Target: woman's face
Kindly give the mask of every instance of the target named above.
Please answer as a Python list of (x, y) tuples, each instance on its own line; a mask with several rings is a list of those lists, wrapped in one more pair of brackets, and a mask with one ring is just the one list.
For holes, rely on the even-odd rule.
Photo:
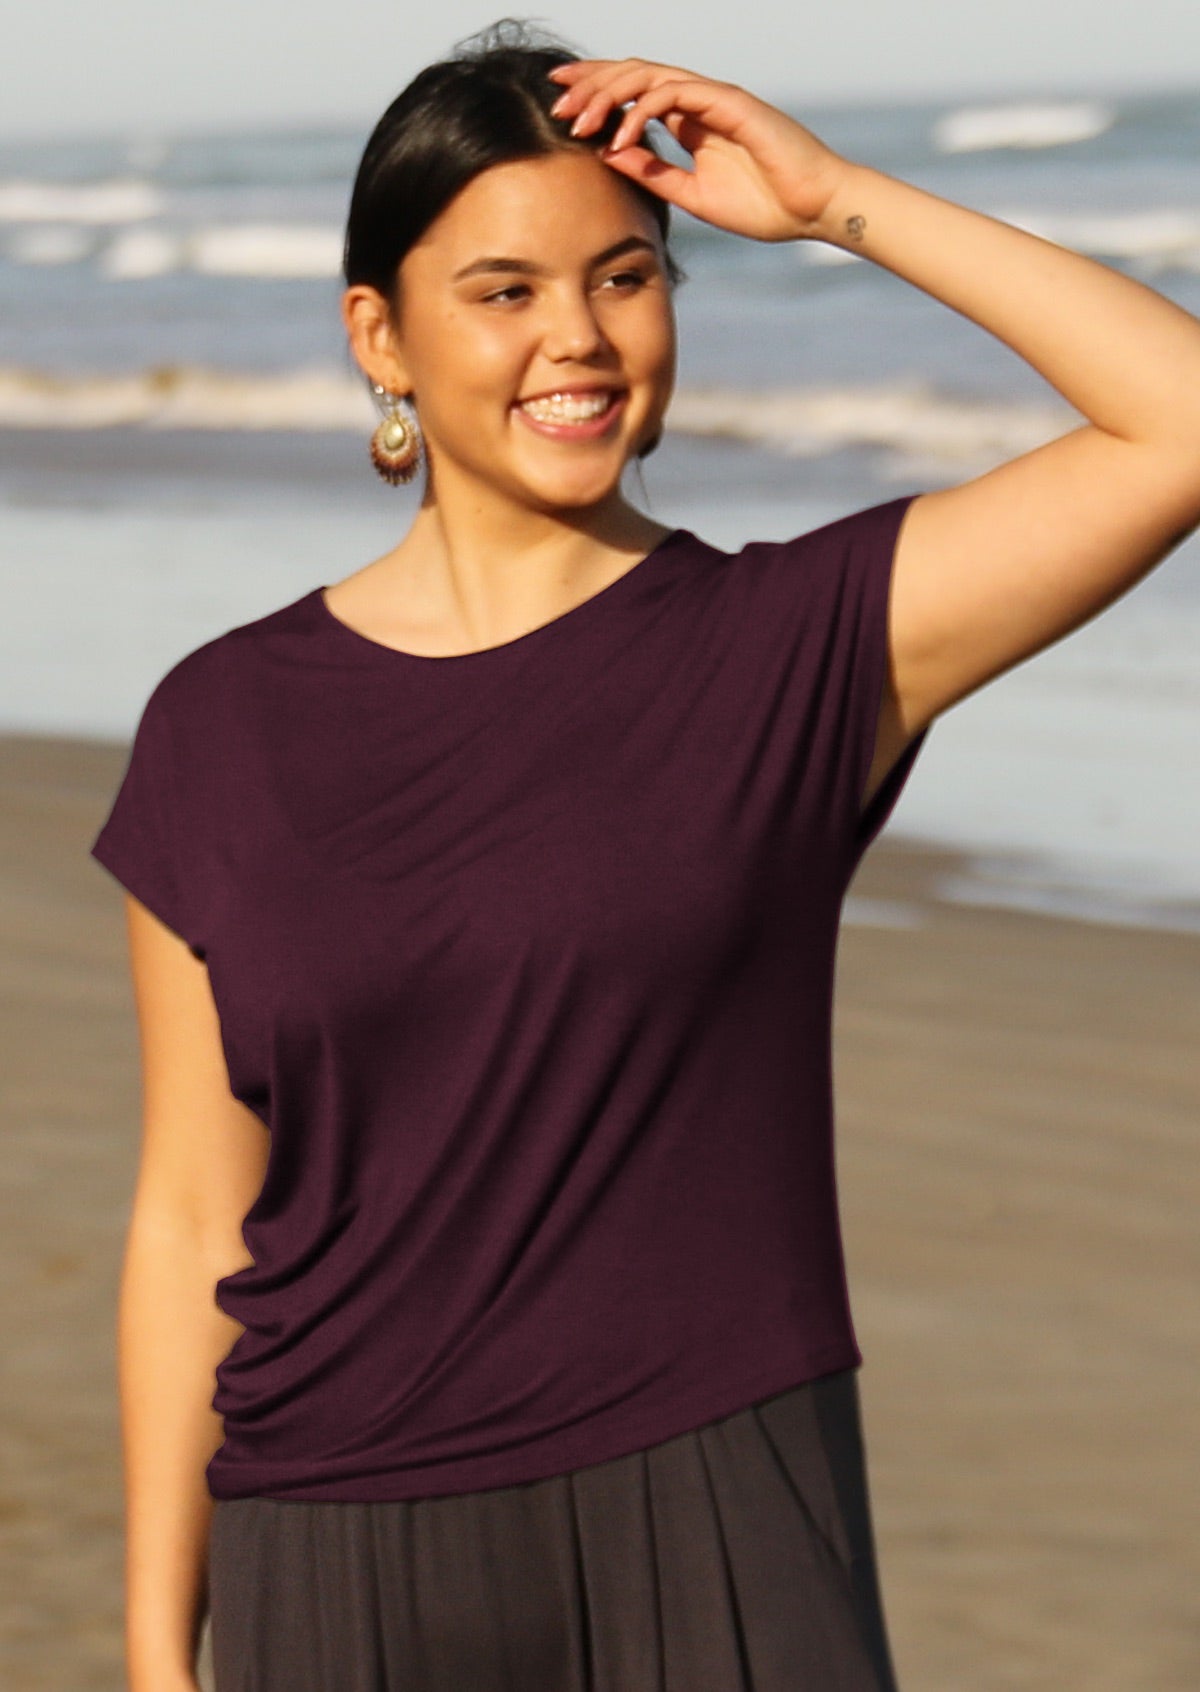
[(401, 264), (399, 352), (424, 432), (439, 494), (471, 482), (535, 510), (591, 507), (613, 494), (627, 460), (659, 431), (675, 378), (675, 325), (661, 235), (651, 212), (616, 174), (588, 152), (566, 151), (492, 167), (473, 179), (439, 216)]

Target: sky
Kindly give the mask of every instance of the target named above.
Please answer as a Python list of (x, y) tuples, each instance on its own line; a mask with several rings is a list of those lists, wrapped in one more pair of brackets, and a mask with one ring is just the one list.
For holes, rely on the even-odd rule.
[[(149, 134), (314, 123), (367, 125), (422, 65), (445, 54), (455, 41), (496, 20), (502, 0), (198, 0), (0, 0), (0, 39), (5, 44), (0, 139), (93, 133)], [(1195, 0), (1000, 0), (973, 7), (960, 0), (828, 0), (822, 5), (773, 0), (741, 5), (719, 0), (549, 0), (550, 9), (533, 14), (590, 55), (647, 57), (739, 83), (766, 98), (818, 104), (844, 101), (1001, 98), (1023, 93), (1049, 96), (1200, 87), (1200, 7)]]

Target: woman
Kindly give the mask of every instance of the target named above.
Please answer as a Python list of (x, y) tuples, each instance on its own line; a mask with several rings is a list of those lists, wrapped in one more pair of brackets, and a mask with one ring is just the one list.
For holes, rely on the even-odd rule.
[[(502, 33), (421, 75), (381, 118), (358, 170), (347, 233), (344, 321), (357, 364), (387, 403), (372, 455), (390, 480), (425, 466), (425, 497), (408, 533), (383, 558), (196, 649), (168, 671), (146, 704), (122, 787), (92, 852), (123, 881), (143, 1056), (144, 1144), (122, 1280), (119, 1337), (128, 1512), (128, 1661), (132, 1692), (193, 1688), (198, 1630), (210, 1611), (217, 1691), (857, 1692), (894, 1686), (875, 1573), (833, 1169), (828, 1025), (840, 900), (939, 713), (1126, 592), (1200, 521), (1200, 325), (1166, 300), (1095, 262), (837, 155), (804, 127), (738, 87), (658, 63), (588, 61)], [(1081, 427), (959, 487), (889, 501), (790, 540), (726, 553), (648, 518), (622, 495), (622, 471), (660, 436), (675, 369), (669, 206), (756, 240), (825, 240), (881, 264), (1006, 341), (1083, 413)], [(692, 155), (685, 170), (646, 144), (653, 117)]]

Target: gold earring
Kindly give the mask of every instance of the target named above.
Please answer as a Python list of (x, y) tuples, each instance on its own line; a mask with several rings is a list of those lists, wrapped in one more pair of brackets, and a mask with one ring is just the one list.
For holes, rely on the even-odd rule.
[(381, 385), (372, 383), (372, 393), (382, 414), (382, 419), (370, 439), (370, 456), (379, 475), (393, 486), (413, 480), (420, 463), (422, 443), (420, 431), (415, 416), (407, 416), (400, 411), (401, 396), (391, 394)]

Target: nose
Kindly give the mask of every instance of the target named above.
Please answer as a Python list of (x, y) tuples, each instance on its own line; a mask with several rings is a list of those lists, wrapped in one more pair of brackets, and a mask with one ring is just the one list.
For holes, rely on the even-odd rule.
[(565, 291), (554, 301), (548, 316), (544, 336), (546, 355), (556, 361), (585, 361), (607, 349), (609, 344), (588, 297), (574, 290)]

